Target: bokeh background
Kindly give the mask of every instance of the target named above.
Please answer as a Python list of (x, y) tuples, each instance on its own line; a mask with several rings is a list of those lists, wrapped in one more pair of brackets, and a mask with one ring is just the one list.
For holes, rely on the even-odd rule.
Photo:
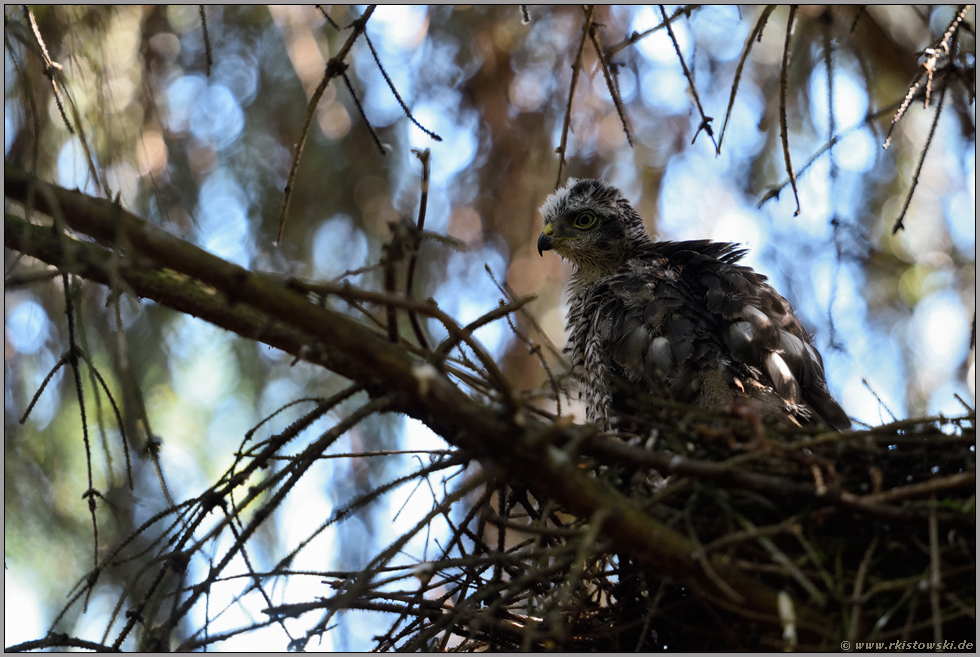
[[(466, 247), (424, 240), (415, 290), (464, 324), (495, 308), (501, 296), (485, 267), (519, 294), (539, 295), (529, 308), (555, 344), (563, 344), (567, 263), (536, 253), (540, 205), (556, 184), (558, 147), (583, 20), (581, 7), (528, 7), (529, 21), (515, 7), (379, 6), (366, 26), (378, 59), (360, 38), (349, 53), (347, 74), (365, 116), (340, 78), (331, 82), (317, 107), (296, 180), (284, 239), (274, 243), (283, 190), (309, 99), (350, 30), (333, 28), (318, 7), (205, 7), (211, 69), (197, 6), (119, 7), (44, 6), (32, 10), (81, 129), (69, 134), (47, 81), (27, 16), (18, 6), (5, 8), (4, 157), (57, 184), (103, 195), (85, 160), (88, 148), (108, 189), (126, 208), (188, 241), (250, 269), (329, 280), (378, 262), (394, 221), (418, 216), (421, 167), (411, 149), (431, 149), (431, 181), (425, 227)], [(590, 43), (572, 103), (566, 176), (603, 178), (621, 187), (659, 238), (735, 240), (750, 248), (746, 260), (791, 301), (824, 356), (830, 388), (852, 418), (869, 425), (933, 413), (958, 414), (975, 404), (975, 367), (971, 343), (975, 322), (975, 9), (968, 9), (951, 58), (971, 79), (947, 77), (933, 89), (929, 108), (916, 100), (896, 125), (884, 150), (892, 118), (925, 59), (959, 10), (958, 6), (806, 7), (799, 8), (788, 75), (788, 142), (798, 175), (800, 214), (789, 186), (767, 198), (787, 177), (779, 135), (779, 81), (789, 9), (776, 8), (746, 60), (720, 153), (704, 131), (673, 43), (664, 28), (624, 45), (611, 57), (633, 142), (631, 147)], [(227, 468), (246, 431), (287, 402), (343, 388), (337, 376), (188, 316), (127, 296), (118, 319), (106, 310), (107, 290), (86, 284), (83, 309), (89, 351), (122, 397), (133, 383), (142, 390), (169, 488), (176, 500), (197, 494)], [(73, 583), (90, 568), (92, 544), (77, 398), (64, 369), (56, 373), (23, 426), (17, 421), (68, 343), (60, 278), (5, 290), (5, 646), (44, 635)], [(762, 8), (705, 5), (670, 23), (718, 140), (741, 53)], [(308, 476), (254, 544), (258, 564), (273, 563), (353, 495), (394, 477), (416, 457), (326, 461)], [(416, 520), (417, 491), (403, 491), (316, 538), (293, 565), (315, 571), (352, 569)], [(135, 494), (124, 491), (118, 429), (108, 420), (96, 441), (96, 481), (104, 495), (100, 544), (110, 546), (165, 504), (153, 465), (137, 458)], [(446, 446), (416, 421), (384, 416), (348, 433), (338, 451), (373, 449), (440, 450)], [(494, 322), (476, 334), (518, 388), (541, 388), (547, 376), (505, 322)], [(82, 616), (77, 605), (60, 623), (65, 632), (98, 641), (128, 580), (123, 571), (105, 579)], [(663, 22), (659, 7), (598, 7), (599, 35), (606, 50)], [(378, 624), (369, 614), (348, 613), (316, 649), (366, 649)], [(271, 628), (217, 644), (219, 649), (284, 649), (286, 638)], [(262, 599), (234, 604), (210, 631), (261, 620)], [(322, 577), (295, 578), (275, 593), (291, 600), (325, 595)], [(935, 120), (939, 86), (950, 82), (901, 232), (893, 234)], [(138, 381), (117, 377), (119, 327)], [(381, 271), (370, 269), (346, 277), (353, 285), (380, 289)], [(344, 29), (366, 8), (323, 8)], [(436, 142), (407, 119), (378, 62), (420, 125), (442, 137)], [(241, 583), (212, 595), (212, 615), (241, 591)], [(270, 421), (257, 435), (267, 436), (295, 418)], [(7, 273), (22, 265), (6, 250)], [(417, 541), (410, 554), (422, 559), (427, 546)], [(426, 327), (438, 340), (444, 329), (432, 322)]]

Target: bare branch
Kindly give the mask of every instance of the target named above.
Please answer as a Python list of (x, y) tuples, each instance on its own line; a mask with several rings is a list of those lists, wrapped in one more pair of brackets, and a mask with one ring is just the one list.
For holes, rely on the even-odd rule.
[(95, 652), (115, 652), (111, 646), (81, 639), (58, 633), (51, 633), (43, 639), (30, 641), (5, 647), (5, 652), (30, 652), (48, 649), (59, 651), (64, 648), (78, 648)]
[(276, 241), (277, 245), (281, 242), (292, 194), (292, 190), (299, 164), (316, 108), (331, 79), (343, 73), (348, 65), (343, 61), (359, 35), (365, 32), (367, 22), (375, 10), (376, 5), (370, 5), (363, 15), (352, 23), (353, 31), (336, 55), (328, 61), (324, 76), (312, 95), (307, 107), (307, 111), (299, 138), (295, 144), (291, 166), (288, 174), (279, 216), (279, 225)]
[(609, 61), (623, 49), (632, 45), (656, 31), (663, 28), (669, 23), (683, 16), (688, 16), (703, 5), (696, 4), (694, 5), (686, 5), (679, 7), (675, 11), (667, 21), (645, 31), (641, 33), (633, 32), (630, 37), (615, 45), (608, 49), (606, 56)]
[(198, 8), (203, 34), (203, 39), (205, 51), (206, 63), (206, 76), (210, 78), (213, 64), (212, 49), (208, 31), (204, 5), (199, 5)]
[(942, 88), (928, 136), (922, 150), (909, 190), (899, 216), (894, 223), (892, 230), (893, 235), (899, 231), (904, 229), (904, 220), (919, 180), (925, 159), (933, 140), (940, 118), (948, 84), (944, 84)]
[[(559, 385), (545, 359), (540, 345), (535, 343), (519, 331), (510, 316), (506, 317), (512, 331), (528, 348), (530, 353), (536, 355), (550, 383), (556, 404), (557, 415), (561, 416), (561, 402)], [(566, 371), (569, 367), (548, 336), (544, 333), (534, 316), (521, 306), (520, 313), (526, 319), (561, 365)], [(506, 283), (501, 284), (494, 275), (489, 265), (485, 265), (485, 270), (498, 289), (510, 303), (514, 303), (518, 297)], [(500, 301), (502, 307), (505, 301)]]
[(668, 19), (663, 5), (659, 5), (660, 11), (669, 35), (679, 60), (701, 118), (701, 121), (696, 131), (691, 143), (693, 144), (702, 129), (708, 134), (715, 146), (717, 153), (718, 146), (714, 138), (710, 124), (713, 118), (705, 115), (693, 78), (685, 62), (675, 35)]
[(857, 12), (856, 12), (849, 30), (849, 33), (853, 34), (856, 28), (859, 21), (866, 13), (867, 5), (859, 5)]
[(861, 608), (863, 600), (863, 593), (864, 585), (871, 559), (877, 547), (880, 538), (877, 533), (868, 546), (860, 564), (855, 579), (852, 595), (852, 604), (849, 640), (854, 641), (860, 638), (858, 634), (861, 626), (860, 619)]
[[(67, 129), (70, 134), (76, 135), (83, 150), (88, 168), (93, 181), (107, 198), (111, 195), (95, 164), (93, 155), (82, 125), (82, 119), (71, 96), (66, 88), (63, 98), (57, 79), (62, 75), (63, 67), (52, 59), (49, 54), (32, 11), (25, 5), (23, 9), (31, 28), (31, 33), (34, 40), (33, 45), (40, 54), (43, 62), (43, 71), (52, 88), (57, 106)], [(74, 127), (68, 119), (65, 106), (65, 98), (75, 123)], [(37, 160), (37, 144), (35, 144), (35, 163)], [(30, 105), (34, 108), (33, 99)], [(36, 120), (36, 109), (33, 114)], [(39, 125), (35, 119), (35, 127)]]
[(743, 68), (753, 44), (761, 38), (763, 30), (770, 16), (776, 7), (776, 5), (767, 5), (763, 10), (758, 19), (753, 30), (748, 37), (744, 46), (742, 52), (739, 62), (736, 67), (734, 79), (730, 96), (729, 102), (724, 121), (719, 137), (716, 150), (716, 154), (720, 154), (721, 147), (730, 117), (741, 78)]
[(797, 6), (791, 5), (789, 11), (782, 60), (779, 89), (779, 103), (780, 135), (786, 169), (796, 202), (796, 210), (793, 216), (799, 216), (801, 209), (796, 182), (796, 177), (793, 167), (789, 144), (786, 111), (788, 80), (788, 71), (792, 37), (795, 29)]
[[(900, 103), (896, 102), (889, 106), (877, 111), (868, 113), (860, 123), (853, 126), (847, 130), (836, 135), (817, 150), (799, 170), (795, 171), (795, 178), (799, 178), (823, 155), (829, 151), (846, 136), (862, 128), (875, 120), (892, 112)], [(756, 208), (760, 208), (768, 201), (779, 196), (780, 192), (791, 182), (789, 177), (769, 189), (759, 201)]]
[(339, 31), (341, 29), (339, 25), (330, 17), (322, 5), (317, 4), (315, 6), (321, 13), (326, 21), (335, 29)]
[[(68, 352), (66, 351), (49, 371), (38, 387), (27, 406), (24, 412), (19, 419), (20, 424), (24, 424), (30, 415), (39, 398), (56, 372), (68, 362)], [(59, 277), (62, 274), (58, 272)]]
[(23, 9), (29, 23), (37, 45), (41, 53), (44, 64), (44, 73), (52, 87), (56, 103), (69, 134), (76, 134), (66, 114), (62, 97), (56, 80), (55, 73), (63, 70), (63, 67), (58, 63), (53, 61), (49, 54), (34, 15), (32, 11), (25, 5)]
[(402, 108), (407, 118), (417, 127), (434, 140), (438, 142), (442, 141), (441, 136), (426, 128), (419, 123), (412, 114), (407, 105), (401, 97), (381, 62), (377, 52), (368, 34), (365, 32), (365, 39), (379, 69), (389, 88)]
[(506, 316), (522, 308), (528, 303), (538, 298), (532, 294), (520, 298), (510, 303), (504, 304), (475, 320), (466, 326), (456, 335), (450, 336), (436, 349), (435, 354), (437, 360), (445, 358), (448, 354), (458, 343), (481, 327)]
[(570, 126), (572, 103), (582, 65), (582, 59), (585, 43), (589, 35), (595, 9), (594, 5), (590, 5), (586, 8), (582, 34), (576, 56), (572, 66), (572, 75), (567, 105), (562, 128), (560, 144), (556, 150), (559, 155), (558, 173), (555, 185), (556, 189), (560, 186), (566, 162), (567, 139)]
[[(417, 239), (409, 259), (406, 283), (406, 294), (407, 298), (413, 298), (414, 280), (419, 251), (421, 244), (421, 237), (426, 216), (430, 173), (430, 150), (427, 148), (421, 151), (413, 148), (413, 152), (417, 157), (422, 165), (421, 193), (418, 218), (416, 223)], [(417, 316), (417, 312), (409, 309), (408, 313), (411, 326), (421, 349), (429, 350), (429, 345)]]
[(385, 158), (388, 154), (388, 150), (382, 142), (368, 119), (362, 105), (355, 92), (348, 75), (344, 72), (342, 75), (345, 85), (351, 96), (359, 113), (364, 120), (364, 122), (380, 154)]
[(611, 66), (604, 52), (597, 30), (599, 24), (593, 23), (589, 31), (589, 35), (596, 52), (604, 77), (607, 87), (612, 98), (621, 122), (627, 141), (631, 148), (633, 147), (633, 142), (626, 116), (618, 84), (615, 77), (611, 72)]
[(939, 599), (940, 591), (943, 586), (939, 545), (939, 526), (936, 499), (935, 493), (931, 496), (932, 506), (932, 512), (929, 517), (928, 525), (929, 539), (930, 570), (929, 583), (929, 595), (933, 628), (933, 638), (936, 643), (943, 644), (943, 616)]
[(887, 149), (890, 145), (891, 135), (896, 123), (902, 119), (912, 102), (918, 94), (922, 77), (926, 76), (924, 107), (928, 108), (934, 76), (940, 68), (940, 61), (950, 57), (957, 32), (968, 10), (969, 5), (960, 5), (954, 18), (947, 28), (939, 42), (934, 48), (928, 48), (924, 51), (927, 57), (910, 86), (903, 101), (892, 120), (883, 148)]

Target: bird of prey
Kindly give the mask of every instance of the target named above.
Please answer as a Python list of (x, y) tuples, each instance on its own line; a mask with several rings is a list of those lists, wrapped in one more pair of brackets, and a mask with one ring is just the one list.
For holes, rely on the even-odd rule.
[(850, 428), (852, 422), (828, 390), (821, 357), (790, 304), (767, 283), (767, 278), (738, 262), (746, 252), (735, 244), (709, 241), (655, 242), (649, 237), (637, 212), (617, 188), (602, 181), (571, 179), (548, 198), (540, 209), (545, 227), (537, 242), (540, 254), (550, 249), (576, 266), (569, 285), (570, 303), (567, 320), (568, 341), (564, 351), (584, 386), (588, 420), (609, 428), (611, 418), (635, 412), (636, 395), (674, 400), (710, 408), (726, 408), (741, 398), (756, 412), (801, 424), (821, 420), (840, 431)]

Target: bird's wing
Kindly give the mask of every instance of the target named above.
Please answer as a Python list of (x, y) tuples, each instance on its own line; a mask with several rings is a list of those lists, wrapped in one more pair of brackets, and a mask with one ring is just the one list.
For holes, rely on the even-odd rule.
[(772, 389), (805, 419), (807, 405), (834, 428), (846, 429), (851, 421), (830, 394), (825, 379), (822, 359), (789, 303), (768, 284), (765, 277), (738, 263), (744, 252), (734, 244), (703, 241), (656, 243), (603, 283), (607, 288), (597, 301), (596, 321), (608, 325), (611, 359), (629, 382), (645, 381), (652, 393), (683, 401), (705, 401), (712, 371), (725, 373), (729, 386), (734, 376), (754, 378)]

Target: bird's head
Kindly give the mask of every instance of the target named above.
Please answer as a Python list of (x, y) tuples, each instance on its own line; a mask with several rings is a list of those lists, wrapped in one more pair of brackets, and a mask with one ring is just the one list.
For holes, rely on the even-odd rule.
[(551, 249), (578, 267), (579, 273), (587, 276), (591, 274), (598, 276), (613, 272), (635, 253), (637, 248), (649, 242), (642, 220), (617, 188), (602, 181), (569, 179), (565, 186), (551, 194), (540, 209), (544, 225), (537, 243), (539, 254)]

